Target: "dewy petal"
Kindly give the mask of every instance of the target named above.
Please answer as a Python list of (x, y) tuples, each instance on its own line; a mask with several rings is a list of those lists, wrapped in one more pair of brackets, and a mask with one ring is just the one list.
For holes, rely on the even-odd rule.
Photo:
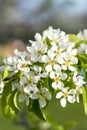
[(56, 98), (59, 99), (63, 96), (63, 93), (62, 92), (58, 92), (56, 95)]
[(60, 101), (62, 107), (66, 107), (66, 102), (67, 104), (66, 98), (62, 98)]
[(44, 97), (40, 96), (39, 103), (42, 108), (46, 106), (46, 101)]

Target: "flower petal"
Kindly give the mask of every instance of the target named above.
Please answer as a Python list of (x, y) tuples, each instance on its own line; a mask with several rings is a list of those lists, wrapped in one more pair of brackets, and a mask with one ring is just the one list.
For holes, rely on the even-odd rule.
[(46, 102), (45, 98), (41, 96), (39, 100), (39, 103), (42, 108), (46, 106)]
[(66, 102), (67, 104), (66, 99), (67, 98), (62, 98), (60, 101), (62, 107), (66, 107)]
[(58, 92), (56, 95), (56, 98), (59, 99), (63, 96), (63, 93), (62, 92)]

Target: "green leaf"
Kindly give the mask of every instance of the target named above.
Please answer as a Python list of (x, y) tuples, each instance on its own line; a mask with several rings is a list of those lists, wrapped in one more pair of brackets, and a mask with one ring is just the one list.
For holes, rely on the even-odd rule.
[(17, 90), (13, 91), (12, 92), (11, 83), (10, 81), (9, 84), (8, 82), (4, 88), (4, 91), (3, 91), (1, 103), (3, 114), (8, 118), (13, 119), (13, 117), (19, 113), (19, 109), (17, 105)]
[(38, 100), (34, 100), (32, 104), (33, 111), (40, 119), (45, 121), (44, 115), (43, 114), (41, 110), (39, 105)]
[(68, 34), (70, 42), (71, 41), (79, 41), (81, 39), (79, 37), (74, 34)]
[(19, 110), (20, 112), (20, 110), (17, 103), (18, 95), (18, 93), (16, 89), (15, 91), (13, 101), (14, 105), (18, 112)]
[(87, 114), (87, 88), (83, 86), (82, 89), (83, 102), (84, 109), (86, 116)]
[(20, 110), (17, 104), (17, 90), (13, 91), (9, 94), (9, 97), (8, 102), (7, 102), (10, 107), (14, 110), (15, 114), (15, 115), (19, 113)]
[(8, 67), (9, 66), (6, 66), (4, 72), (3, 73), (3, 77), (2, 75), (3, 79), (7, 78), (9, 74)]
[(78, 48), (80, 45), (85, 43), (86, 44), (87, 44), (87, 40), (82, 40), (78, 41), (75, 45), (76, 48)]

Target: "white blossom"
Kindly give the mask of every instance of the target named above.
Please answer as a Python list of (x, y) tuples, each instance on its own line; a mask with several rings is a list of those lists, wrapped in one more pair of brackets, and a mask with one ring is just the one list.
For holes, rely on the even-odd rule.
[(78, 47), (78, 53), (81, 54), (87, 54), (87, 44), (84, 43), (82, 44)]
[(28, 96), (32, 99), (37, 99), (38, 97), (39, 96), (35, 93), (39, 92), (39, 90), (35, 85), (29, 86), (31, 85), (26, 85), (28, 86), (24, 87), (24, 92), (28, 95), (30, 95)]
[(56, 71), (52, 71), (50, 74), (50, 78), (53, 79), (52, 86), (54, 89), (62, 89), (64, 85), (64, 83), (62, 81), (66, 79), (67, 77), (66, 73), (64, 73)]
[(63, 70), (65, 70), (69, 69), (71, 71), (76, 71), (76, 68), (73, 66), (78, 63), (78, 58), (76, 57), (77, 53), (77, 49), (69, 49), (71, 48), (67, 49), (66, 53), (65, 51), (64, 54), (64, 62), (61, 67), (62, 67)]
[(39, 75), (34, 75), (36, 74), (32, 71), (28, 72), (30, 73), (25, 73), (24, 76), (23, 75), (20, 79), (20, 83), (21, 85), (26, 84), (31, 84), (29, 85), (35, 84), (39, 81), (40, 77)]
[(6, 64), (8, 66), (8, 70), (10, 71), (14, 71), (12, 72), (17, 73), (19, 70), (25, 72), (29, 72), (30, 70), (28, 65), (31, 65), (31, 63), (29, 59), (27, 59), (29, 54), (25, 52), (21, 52), (16, 49), (14, 50), (15, 56), (10, 56), (6, 59), (4, 59), (5, 66)]
[(62, 88), (61, 91), (56, 94), (56, 98), (61, 100), (60, 101), (62, 107), (66, 107), (67, 101), (70, 103), (74, 103), (75, 101), (75, 95), (74, 97), (75, 93), (75, 89), (70, 89), (69, 91), (69, 87), (65, 87), (67, 88)]
[(75, 72), (73, 77), (73, 81), (76, 86), (80, 87), (84, 85), (85, 84), (84, 77), (80, 75), (77, 75), (77, 72)]
[(47, 102), (46, 104), (46, 100), (51, 100), (51, 94), (50, 94), (48, 89), (44, 87), (42, 88), (35, 94), (34, 94), (32, 98), (35, 99), (37, 98), (35, 97), (37, 97), (39, 101), (40, 107), (42, 107), (42, 108), (46, 106)]
[(27, 49), (30, 54), (32, 62), (33, 61), (34, 62), (39, 62), (37, 61), (42, 62), (42, 56), (47, 52), (47, 48), (46, 44), (38, 42), (34, 43), (33, 43), (31, 47), (27, 46)]
[(79, 32), (77, 35), (80, 39), (84, 40), (85, 38), (87, 41), (87, 29), (83, 29), (85, 30)]
[(47, 30), (43, 31), (43, 35), (44, 39), (47, 38), (49, 39), (52, 46), (56, 45), (57, 44), (62, 44), (62, 46), (65, 46), (68, 41), (68, 35), (64, 34), (66, 33), (62, 31), (59, 30), (61, 29), (57, 29), (57, 30), (52, 28), (51, 25)]

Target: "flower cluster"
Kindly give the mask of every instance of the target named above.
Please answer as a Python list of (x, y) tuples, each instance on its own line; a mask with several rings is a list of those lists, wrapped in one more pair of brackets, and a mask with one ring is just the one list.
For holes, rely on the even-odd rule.
[[(82, 87), (87, 85), (86, 84), (86, 79), (82, 74), (81, 76), (81, 71), (84, 67), (82, 68), (80, 60), (80, 53), (82, 56), (83, 52), (87, 57), (87, 44), (85, 43), (80, 45), (76, 47), (78, 41), (76, 40), (71, 40), (68, 34), (67, 34), (59, 29), (54, 29), (50, 26), (47, 30), (43, 31), (42, 35), (38, 33), (36, 33), (35, 37), (35, 41), (29, 41), (31, 45), (26, 47), (27, 51), (23, 52), (19, 52), (16, 48), (14, 51), (15, 56), (9, 56), (8, 58), (4, 59), (4, 63), (5, 67), (8, 67), (8, 71), (9, 73), (7, 77), (3, 79), (1, 77), (0, 82), (0, 93), (4, 93), (4, 88), (5, 84), (9, 78), (9, 83), (11, 80), (11, 91), (13, 91), (17, 90), (18, 92), (18, 102), (25, 102), (27, 106), (28, 105), (34, 100), (38, 100), (40, 107), (44, 107), (47, 105), (47, 101), (52, 99), (52, 95), (56, 95), (55, 97), (56, 99), (60, 99), (61, 107), (65, 107), (67, 103), (67, 101), (70, 103), (79, 102), (80, 100), (79, 95), (83, 94), (82, 93)], [(83, 39), (84, 37), (81, 32), (80, 34), (77, 34), (78, 39)], [(83, 33), (87, 33), (87, 31)]]

